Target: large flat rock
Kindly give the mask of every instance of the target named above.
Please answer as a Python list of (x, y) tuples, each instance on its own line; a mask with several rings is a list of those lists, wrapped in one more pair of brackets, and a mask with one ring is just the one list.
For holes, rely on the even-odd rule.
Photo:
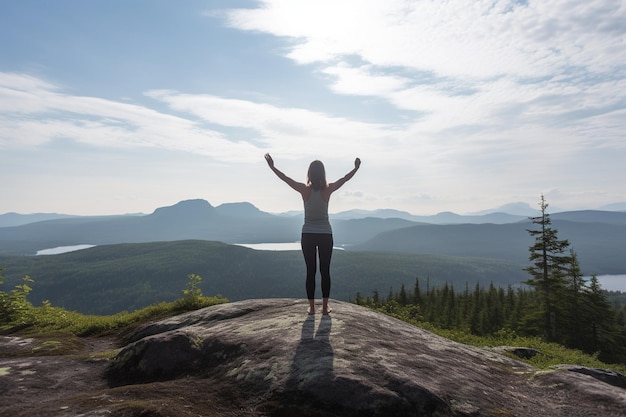
[(605, 383), (584, 374), (564, 371), (541, 372), (526, 364), (490, 350), (472, 347), (454, 342), (390, 317), (350, 303), (333, 302), (334, 312), (329, 316), (306, 314), (307, 301), (288, 299), (261, 299), (218, 305), (146, 325), (136, 330), (130, 337), (129, 343), (112, 362), (107, 374), (110, 384), (120, 388), (158, 386), (160, 392), (167, 392), (166, 387), (188, 385), (189, 391), (208, 386), (206, 396), (223, 405), (224, 397), (246, 412), (240, 415), (309, 416), (531, 416), (626, 416), (626, 390)]

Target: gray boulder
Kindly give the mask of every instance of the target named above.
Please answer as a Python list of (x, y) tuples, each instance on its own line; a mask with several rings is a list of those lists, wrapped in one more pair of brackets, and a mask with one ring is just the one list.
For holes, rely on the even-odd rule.
[(290, 299), (261, 299), (219, 305), (142, 326), (129, 335), (127, 344), (110, 363), (107, 372), (108, 383), (113, 387), (159, 384), (159, 393), (169, 385), (196, 387), (200, 384), (216, 399), (235, 398), (242, 415), (291, 416), (537, 416), (623, 416), (626, 409), (626, 391), (583, 374), (557, 370), (546, 372), (488, 349), (482, 349), (457, 343), (390, 317), (350, 303), (333, 301), (334, 312), (329, 316), (306, 314), (307, 302)]
[(559, 365), (554, 367), (556, 369), (566, 370), (571, 372), (575, 372), (590, 376), (611, 385), (626, 389), (626, 375), (611, 370), (572, 365)]

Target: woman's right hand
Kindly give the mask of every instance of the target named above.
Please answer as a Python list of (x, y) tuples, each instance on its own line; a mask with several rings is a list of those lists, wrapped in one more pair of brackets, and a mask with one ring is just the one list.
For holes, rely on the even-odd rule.
[(355, 160), (354, 164), (356, 169), (360, 169), (359, 168), (361, 164), (361, 162), (360, 158), (357, 157)]
[(264, 156), (270, 168), (273, 168), (274, 166), (274, 162), (272, 158), (269, 153), (266, 153), (265, 156)]

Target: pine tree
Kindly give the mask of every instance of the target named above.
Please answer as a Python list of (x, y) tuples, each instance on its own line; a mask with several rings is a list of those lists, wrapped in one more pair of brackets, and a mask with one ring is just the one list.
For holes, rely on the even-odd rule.
[(465, 288), (463, 294), (457, 297), (458, 305), (458, 322), (457, 326), (466, 330), (470, 328), (471, 302), (471, 298), (469, 290), (469, 284), (466, 280)]
[(416, 277), (414, 289), (412, 297), (412, 303), (414, 304), (421, 305), (423, 302), (422, 296), (419, 283), (419, 279), (420, 278)]
[(356, 296), (355, 304), (360, 305), (364, 305), (364, 299), (362, 297), (360, 292), (358, 292), (357, 291)]
[(586, 302), (585, 321), (588, 325), (588, 335), (585, 348), (587, 352), (600, 352), (604, 354), (601, 360), (607, 360), (606, 356), (613, 356), (618, 354), (623, 348), (622, 343), (618, 343), (618, 335), (616, 331), (614, 311), (606, 298), (606, 294), (602, 289), (596, 276), (594, 274), (590, 280), (589, 289), (585, 294)]
[(499, 290), (491, 283), (487, 292), (485, 293), (483, 310), (484, 316), (484, 330), (487, 334), (495, 332), (501, 329), (504, 323), (503, 316), (503, 311), (502, 307), (504, 299), (504, 294), (503, 290)]
[(378, 290), (374, 290), (372, 299), (372, 303), (375, 308), (379, 307), (381, 305), (380, 302), (380, 298)]
[(442, 300), (443, 306), (443, 318), (444, 328), (450, 329), (457, 327), (457, 319), (458, 313), (457, 307), (456, 296), (453, 285), (448, 286), (447, 282), (444, 288), (445, 292)]
[(522, 329), (523, 317), (528, 304), (529, 295), (526, 290), (520, 288), (512, 294), (512, 308), (509, 315), (507, 319), (507, 327), (517, 333), (519, 333)]
[(564, 327), (564, 343), (568, 346), (580, 349), (584, 349), (584, 335), (586, 324), (587, 314), (589, 309), (585, 302), (585, 294), (588, 289), (579, 264), (576, 252), (572, 249), (570, 249), (569, 265), (567, 271), (567, 278), (568, 282), (566, 287), (567, 317), (566, 323)]
[(402, 284), (401, 287), (398, 297), (398, 303), (402, 306), (406, 306), (409, 302), (408, 298), (404, 284)]
[(542, 323), (538, 324), (548, 342), (558, 341), (560, 337), (558, 329), (563, 319), (563, 305), (561, 299), (566, 283), (565, 268), (569, 261), (569, 257), (562, 254), (569, 246), (569, 241), (558, 239), (558, 231), (552, 227), (550, 217), (546, 210), (548, 206), (542, 194), (540, 204), (541, 216), (530, 218), (532, 223), (539, 226), (539, 230), (527, 230), (530, 235), (535, 238), (535, 243), (529, 248), (530, 253), (529, 260), (534, 264), (524, 269), (533, 277), (524, 282), (536, 289), (540, 295), (539, 314), (542, 319)]
[(509, 329), (513, 329), (512, 322), (514, 321), (513, 317), (515, 309), (516, 302), (515, 301), (515, 292), (510, 284), (507, 288), (505, 297), (504, 306), (504, 326)]
[(481, 290), (479, 284), (477, 283), (471, 297), (470, 304), (469, 326), (471, 334), (482, 335), (483, 333), (483, 327), (480, 318), (480, 313), (483, 307), (481, 300)]

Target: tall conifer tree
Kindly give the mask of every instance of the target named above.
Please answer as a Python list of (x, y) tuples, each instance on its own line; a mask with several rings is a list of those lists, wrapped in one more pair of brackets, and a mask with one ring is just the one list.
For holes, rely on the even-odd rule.
[(534, 287), (540, 293), (540, 305), (537, 311), (540, 316), (539, 326), (542, 330), (547, 341), (559, 341), (559, 324), (563, 318), (563, 305), (561, 297), (567, 282), (566, 277), (566, 269), (570, 258), (562, 253), (569, 247), (569, 241), (558, 239), (558, 231), (552, 227), (550, 217), (547, 211), (548, 204), (542, 194), (540, 205), (541, 212), (540, 216), (530, 218), (531, 222), (539, 229), (527, 230), (530, 235), (535, 238), (535, 243), (529, 247), (530, 254), (528, 259), (534, 264), (524, 269), (533, 276), (524, 283)]

